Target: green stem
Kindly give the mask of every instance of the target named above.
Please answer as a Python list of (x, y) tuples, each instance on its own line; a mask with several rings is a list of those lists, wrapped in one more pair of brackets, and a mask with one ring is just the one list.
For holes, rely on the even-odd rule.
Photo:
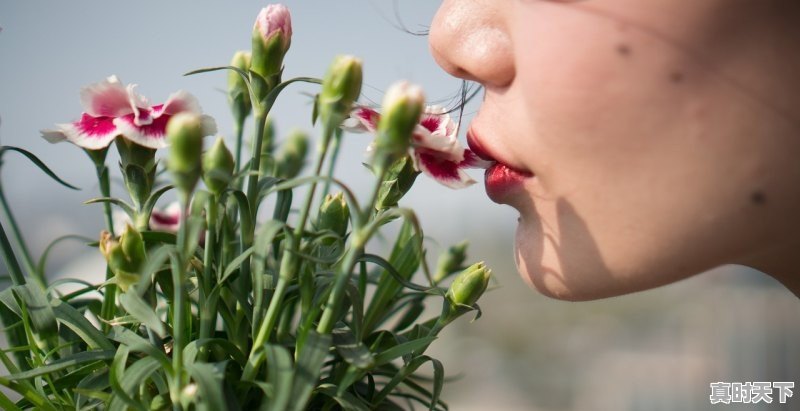
[[(357, 262), (359, 257), (363, 252), (365, 246), (372, 234), (373, 230), (368, 224), (370, 218), (374, 215), (373, 210), (387, 167), (383, 164), (376, 164), (375, 169), (379, 171), (374, 189), (373, 189), (370, 201), (366, 203), (366, 207), (359, 216), (359, 228), (352, 233), (350, 239), (350, 246), (346, 253), (344, 258), (335, 275), (333, 287), (319, 323), (317, 329), (320, 334), (327, 334), (331, 333), (335, 324), (333, 320), (342, 300), (344, 289)], [(381, 158), (376, 161), (380, 161), (387, 162)]]
[[(220, 196), (214, 195), (209, 197), (206, 214), (207, 214), (207, 228), (205, 236), (204, 255), (204, 270), (200, 298), (200, 325), (199, 338), (202, 339), (210, 337), (216, 322), (216, 306), (217, 298), (209, 299), (209, 295), (216, 281), (212, 281), (214, 274), (213, 267), (216, 248), (216, 233), (219, 208), (218, 204)], [(204, 347), (199, 354), (199, 361), (205, 361), (209, 352), (208, 348)]]
[[(244, 121), (244, 117), (241, 122), (237, 120), (234, 125), (234, 132), (236, 140), (235, 151), (235, 174), (238, 174), (242, 170), (242, 166), (241, 162), (243, 147)], [(237, 187), (241, 187), (241, 183), (237, 183)]]
[[(101, 318), (108, 320), (114, 317), (116, 309), (116, 302), (117, 286), (111, 283), (106, 286), (101, 307)], [(109, 198), (111, 194), (109, 172), (108, 168), (102, 163), (96, 163), (96, 173), (98, 180), (100, 191), (102, 197)], [(106, 202), (103, 207), (107, 230), (114, 236), (113, 218), (110, 204)], [(112, 326), (106, 322), (102, 322), (102, 328), (104, 332), (108, 332)], [(110, 280), (113, 276), (113, 272), (106, 266), (106, 280)]]
[(324, 199), (328, 195), (330, 188), (331, 181), (333, 177), (341, 145), (341, 129), (337, 129), (334, 135), (332, 143), (332, 150), (331, 157), (329, 161), (329, 166), (327, 174), (328, 179), (325, 181), (323, 191), (321, 198)]
[[(252, 359), (265, 342), (269, 340), (269, 336), (277, 321), (279, 312), (283, 302), (285, 291), (289, 284), (294, 279), (298, 267), (297, 254), (300, 242), (310, 211), (317, 185), (315, 180), (310, 186), (301, 209), (299, 219), (284, 251), (279, 272), (279, 277), (264, 320), (261, 324), (251, 349), (250, 358)], [(320, 174), (333, 132), (334, 131), (327, 127), (323, 132), (323, 138), (318, 147), (314, 175)], [(246, 368), (242, 378), (246, 381), (251, 380), (259, 368), (255, 366)]]
[(5, 231), (1, 222), (0, 223), (0, 247), (2, 250), (4, 261), (12, 279), (12, 282), (17, 286), (26, 284), (26, 281), (12, 248)]
[(7, 201), (0, 183), (0, 204), (2, 207), (3, 215), (9, 225), (11, 235), (15, 242), (22, 257), (22, 263), (25, 269), (29, 274), (44, 290), (48, 287), (43, 273), (38, 272), (31, 256), (30, 252), (18, 227), (16, 220), (13, 215)]
[[(183, 350), (186, 345), (186, 306), (187, 302), (184, 285), (187, 256), (183, 255), (188, 240), (187, 225), (189, 218), (189, 193), (181, 193), (181, 205), (185, 218), (181, 221), (177, 238), (178, 251), (173, 259), (171, 269), (174, 292), (173, 297), (173, 341), (172, 354), (174, 374), (173, 385), (178, 396), (183, 389)], [(172, 398), (174, 408), (181, 409), (177, 398)]]

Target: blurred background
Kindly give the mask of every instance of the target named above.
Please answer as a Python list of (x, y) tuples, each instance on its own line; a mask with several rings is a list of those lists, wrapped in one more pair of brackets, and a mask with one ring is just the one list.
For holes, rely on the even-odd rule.
[[(470, 260), (486, 260), (496, 274), (497, 286), (481, 300), (484, 316), (472, 324), (465, 317), (448, 329), (430, 350), (456, 379), (445, 386), (444, 396), (453, 410), (698, 410), (724, 407), (709, 405), (709, 382), (800, 381), (800, 301), (771, 278), (743, 267), (724, 267), (658, 290), (589, 303), (569, 303), (548, 299), (529, 289), (516, 274), (512, 251), (516, 211), (490, 203), (483, 192), (480, 173), (472, 173), (480, 183), (461, 191), (451, 191), (421, 176), (404, 204), (416, 209), (428, 237), (429, 256), (466, 238), (470, 243)], [(155, 103), (164, 101), (171, 92), (184, 88), (198, 97), (206, 113), (216, 117), (221, 134), (231, 137), (232, 124), (225, 96), (226, 74), (216, 72), (183, 78), (182, 73), (201, 67), (225, 65), (236, 50), (249, 49), (252, 24), (264, 1), (221, 2), (180, 0), (139, 2), (10, 0), (0, 2), (0, 143), (32, 150), (64, 179), (83, 188), (74, 192), (57, 185), (18, 155), (6, 155), (0, 175), (4, 189), (34, 255), (40, 255), (49, 242), (65, 233), (96, 237), (103, 225), (100, 205), (82, 205), (85, 200), (99, 196), (92, 164), (82, 151), (71, 145), (50, 145), (39, 137), (39, 130), (76, 119), (81, 113), (79, 88), (116, 73), (124, 83), (139, 83), (139, 91)], [(365, 59), (364, 102), (379, 102), (387, 86), (401, 77), (424, 86), (429, 99), (455, 105), (461, 84), (438, 68), (429, 53), (424, 33), (440, 2), (427, 0), (283, 0), (292, 11), (294, 34), (283, 77), (321, 76), (335, 54), (352, 54)], [(102, 277), (101, 254), (77, 243), (66, 243), (54, 250), (49, 262), (51, 277)], [(291, 86), (280, 98), (273, 113), (280, 138), (295, 126), (317, 134), (310, 121), (312, 86)], [(358, 192), (365, 192), (372, 178), (361, 165), (368, 136), (347, 135), (337, 173)], [(786, 404), (728, 405), (725, 410), (800, 410), (800, 393)], [(466, 124), (478, 105), (470, 104), (462, 121)]]

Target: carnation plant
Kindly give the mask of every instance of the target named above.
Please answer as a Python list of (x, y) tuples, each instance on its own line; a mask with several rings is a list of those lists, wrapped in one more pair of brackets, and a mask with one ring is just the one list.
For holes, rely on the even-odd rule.
[[(428, 268), (422, 230), (413, 210), (398, 205), (421, 172), (454, 189), (473, 183), (462, 169), (486, 165), (456, 140), (457, 125), (442, 108), (426, 107), (422, 89), (403, 81), (390, 86), (380, 109), (357, 104), (362, 82), (362, 61), (349, 55), (336, 58), (323, 79), (304, 77), (283, 80), (283, 59), (291, 44), (292, 26), (287, 8), (272, 4), (260, 12), (252, 32), (252, 52), (236, 52), (230, 66), (202, 69), (187, 74), (229, 71), (228, 97), (235, 124), (233, 153), (220, 136), (203, 151), (204, 139), (217, 133), (214, 119), (202, 113), (197, 100), (187, 92), (175, 93), (156, 106), (114, 76), (85, 88), (79, 93), (85, 110), (77, 120), (42, 132), (47, 141), (72, 143), (85, 151), (96, 170), (102, 197), (87, 200), (88, 204), (101, 204), (107, 228), (89, 244), (106, 258), (105, 281), (97, 285), (73, 279), (49, 283), (45, 263), (50, 246), (38, 260), (34, 259), (0, 189), (0, 201), (5, 217), (0, 226), (0, 245), (11, 285), (0, 292), (0, 315), (8, 343), (0, 357), (10, 375), (0, 376), (0, 384), (19, 395), (0, 394), (2, 409), (216, 410), (405, 409), (420, 405), (430, 409), (447, 409), (440, 396), (445, 380), (443, 364), (425, 353), (445, 326), (468, 312), (480, 313), (476, 303), (487, 287), (491, 271), (481, 262), (466, 266), (465, 244), (455, 245), (442, 253), (434, 270)], [(277, 147), (269, 112), (287, 86), (297, 82), (320, 84), (310, 118), (322, 131), (313, 142), (303, 132), (293, 132)], [(367, 165), (374, 175), (374, 187), (367, 198), (358, 198), (334, 173), (339, 142), (349, 131), (374, 134)], [(111, 168), (105, 158), (113, 145), (119, 154), (124, 193), (111, 192)], [(376, 253), (376, 235), (390, 225), (400, 229), (384, 257)], [(29, 151), (3, 145), (0, 156), (13, 152), (24, 155), (60, 184), (73, 189)], [(250, 149), (245, 148), (244, 123), (253, 119), (255, 131)], [(156, 205), (167, 192), (179, 201), (164, 211)], [(316, 151), (308, 174), (301, 173), (310, 147)], [(428, 306), (442, 309), (439, 314), (426, 319)], [(66, 282), (79, 285), (76, 291), (62, 291)], [(167, 150), (165, 160), (156, 159), (157, 150)]]

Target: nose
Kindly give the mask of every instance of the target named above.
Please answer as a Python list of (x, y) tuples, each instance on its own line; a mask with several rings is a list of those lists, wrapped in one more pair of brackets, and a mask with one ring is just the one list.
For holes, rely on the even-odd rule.
[(429, 32), (429, 47), (436, 61), (444, 70), (456, 77), (478, 82), (487, 87), (505, 87), (513, 81), (515, 73), (512, 42), (507, 25), (510, 7), (508, 1), (488, 0), (445, 0), (436, 13)]

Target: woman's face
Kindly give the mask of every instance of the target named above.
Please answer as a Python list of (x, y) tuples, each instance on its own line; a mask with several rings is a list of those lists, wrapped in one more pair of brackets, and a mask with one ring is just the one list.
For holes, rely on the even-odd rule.
[(796, 73), (800, 72), (800, 60), (795, 57), (799, 34), (787, 28), (798, 14), (793, 1), (707, 0), (690, 2), (675, 0), (591, 0), (574, 3), (537, 0), (444, 0), (431, 26), (430, 47), (439, 64), (453, 75), (483, 84), (486, 98), (469, 129), (470, 145), (502, 164), (487, 172), (487, 190), (494, 201), (509, 204), (520, 212), (515, 251), (518, 268), (523, 278), (546, 295), (573, 300), (607, 297), (666, 284), (724, 263), (740, 263), (762, 267), (798, 244), (788, 235), (797, 228), (789, 217), (800, 205), (798, 190), (800, 186), (798, 105)]

